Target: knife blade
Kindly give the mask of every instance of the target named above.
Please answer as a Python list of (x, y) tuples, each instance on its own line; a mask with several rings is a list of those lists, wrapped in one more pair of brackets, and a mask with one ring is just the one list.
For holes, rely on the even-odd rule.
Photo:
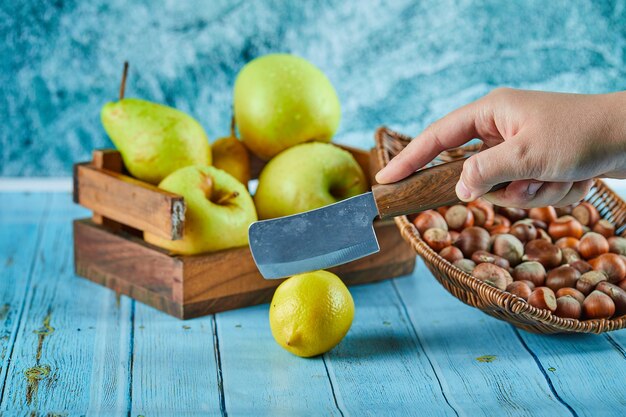
[[(364, 257), (379, 251), (379, 247), (372, 223), (376, 216), (384, 219), (458, 203), (455, 188), (461, 173), (464, 160), (459, 160), (421, 170), (398, 182), (391, 184), (377, 184), (372, 187), (372, 191), (326, 206), (298, 214), (252, 223), (249, 228), (249, 243), (254, 260), (264, 279), (278, 279), (299, 273), (328, 268)], [(490, 191), (494, 191), (508, 184), (500, 184)]]

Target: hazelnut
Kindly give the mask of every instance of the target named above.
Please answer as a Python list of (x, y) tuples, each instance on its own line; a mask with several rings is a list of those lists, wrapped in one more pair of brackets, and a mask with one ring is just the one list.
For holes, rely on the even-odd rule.
[(610, 221), (603, 219), (599, 219), (593, 227), (592, 229), (593, 231), (602, 235), (607, 239), (613, 236), (615, 232), (615, 228), (612, 223), (608, 222)]
[(522, 219), (526, 217), (527, 213), (526, 210), (520, 208), (516, 208), (496, 207), (496, 211), (507, 218), (512, 222), (515, 222)]
[(602, 235), (598, 233), (594, 232), (587, 232), (580, 240), (578, 252), (586, 259), (591, 259), (596, 257), (602, 254), (609, 252), (609, 244), (606, 238)]
[(519, 297), (527, 301), (529, 296), (532, 292), (532, 290), (527, 283), (527, 281), (514, 281), (506, 287), (506, 291)]
[(557, 298), (556, 302), (557, 306), (556, 310), (554, 312), (555, 315), (562, 318), (580, 319), (582, 311), (582, 307), (581, 303), (572, 296), (567, 295)]
[(495, 214), (493, 223), (492, 227), (499, 226), (505, 226), (510, 227), (511, 225), (511, 221), (506, 217), (500, 214)]
[(440, 256), (448, 261), (448, 262), (453, 263), (458, 260), (463, 259), (463, 255), (461, 251), (457, 247), (453, 246), (448, 246), (444, 248), (439, 252)]
[(434, 251), (439, 252), (444, 248), (451, 245), (451, 238), (449, 234), (446, 230), (436, 228), (432, 228), (425, 231), (423, 235), (424, 240)]
[(455, 243), (456, 246), (461, 250), (465, 257), (470, 257), (475, 252), (479, 250), (489, 251), (489, 243), (490, 235), (485, 229), (478, 227), (468, 227), (461, 232)]
[(461, 270), (466, 273), (471, 274), (476, 265), (472, 260), (463, 258), (454, 262), (453, 261), (453, 265)]
[(514, 266), (520, 263), (524, 252), (524, 246), (520, 240), (511, 234), (500, 234), (494, 236), (492, 247), (492, 251), (493, 253), (506, 259), (513, 266)]
[(445, 214), (445, 219), (448, 225), (451, 230), (461, 230), (473, 226), (474, 222), (474, 217), (472, 211), (467, 207), (463, 205), (454, 205), (447, 210)]
[(561, 248), (562, 260), (562, 264), (568, 264), (570, 265), (576, 262), (581, 260), (580, 254), (574, 249), (570, 248)]
[(556, 298), (554, 292), (550, 288), (544, 287), (538, 287), (531, 293), (528, 299), (528, 303), (532, 306), (541, 309), (545, 309), (554, 312), (557, 307)]
[(581, 304), (582, 304), (585, 298), (585, 295), (576, 289), (568, 287), (564, 287), (560, 289), (555, 293), (556, 295), (557, 299), (564, 296), (570, 296), (574, 298)]
[(580, 241), (576, 238), (572, 237), (563, 237), (559, 239), (555, 242), (556, 246), (562, 249), (565, 248), (569, 248), (574, 250), (578, 250), (579, 242)]
[(599, 270), (604, 272), (607, 274), (608, 282), (615, 283), (620, 281), (626, 277), (626, 265), (619, 255), (611, 253), (605, 253), (590, 260), (589, 263), (594, 270)]
[(544, 267), (541, 263), (534, 261), (527, 261), (529, 262), (524, 262), (516, 266), (514, 269), (513, 275), (516, 281), (528, 281), (532, 282), (536, 286), (543, 286), (545, 282), (546, 276), (546, 271)]
[(524, 248), (525, 254), (522, 259), (530, 261), (535, 261), (539, 262), (547, 268), (553, 268), (561, 264), (562, 257), (562, 253), (560, 249), (548, 241), (541, 239), (536, 239), (527, 243)]
[(496, 265), (489, 263), (482, 263), (477, 265), (472, 272), (472, 275), (476, 278), (492, 286), (501, 290), (505, 290), (508, 285), (513, 281), (508, 271)]
[(599, 214), (597, 210), (593, 205), (588, 202), (581, 202), (578, 206), (574, 207), (572, 211), (572, 216), (578, 220), (583, 226), (593, 227), (600, 218)]
[(597, 290), (595, 290), (586, 297), (583, 303), (583, 314), (586, 319), (607, 319), (613, 316), (615, 312), (615, 305), (613, 301), (609, 296), (602, 292)]
[(538, 234), (537, 230), (533, 224), (529, 222), (519, 221), (511, 226), (509, 233), (514, 236), (518, 239), (524, 244), (529, 241), (537, 238)]
[(597, 284), (603, 281), (608, 280), (606, 274), (600, 271), (596, 271), (592, 270), (581, 275), (579, 279), (576, 283), (576, 287), (584, 296), (588, 295), (595, 289)]
[(577, 260), (568, 264), (578, 270), (581, 274), (583, 274), (592, 270), (594, 270), (593, 269), (590, 264), (585, 261), (581, 260)]
[(531, 219), (539, 220), (547, 224), (549, 224), (557, 219), (557, 215), (555, 209), (551, 205), (546, 207), (536, 208), (530, 208), (528, 215)]
[(613, 236), (608, 238), (609, 248), (610, 253), (615, 253), (619, 255), (626, 255), (626, 238), (615, 236)]
[(467, 204), (467, 208), (468, 206), (472, 212), (474, 216), (474, 225), (483, 227), (488, 228), (492, 226), (494, 222), (495, 214), (493, 204), (481, 198), (480, 198)]
[(553, 221), (549, 224), (548, 232), (551, 237), (555, 240), (564, 237), (573, 237), (579, 239), (583, 235), (583, 231), (582, 226), (574, 217), (567, 215), (557, 219)]
[(510, 227), (505, 225), (497, 225), (490, 228), (489, 229), (489, 234), (493, 236), (499, 234), (506, 234), (510, 232)]
[(551, 289), (556, 292), (561, 288), (566, 287), (574, 287), (576, 284), (576, 282), (581, 276), (579, 271), (571, 266), (564, 265), (551, 270), (548, 274), (546, 280), (545, 285)]
[(501, 267), (508, 270), (509, 266), (510, 266), (509, 262), (505, 259), (501, 257), (482, 250), (480, 250), (473, 253), (471, 258), (476, 264), (483, 263), (491, 263)]
[(432, 228), (436, 228), (448, 231), (448, 226), (444, 218), (441, 214), (434, 210), (426, 210), (418, 215), (413, 221), (413, 223), (416, 227), (422, 236), (427, 230)]
[(604, 293), (610, 297), (613, 301), (615, 305), (615, 312), (616, 316), (620, 316), (626, 314), (626, 291), (616, 285), (606, 282), (599, 282), (596, 289)]

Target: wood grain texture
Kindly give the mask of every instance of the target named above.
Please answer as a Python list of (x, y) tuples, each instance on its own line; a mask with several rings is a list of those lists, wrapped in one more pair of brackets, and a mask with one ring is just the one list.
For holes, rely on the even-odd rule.
[(8, 197), (4, 193), (0, 207), (0, 401), (3, 391), (11, 391), (5, 384), (8, 373), (8, 366), (14, 347), (21, 318), (23, 314), (25, 296), (32, 278), (32, 261), (40, 244), (50, 202), (50, 196), (41, 194), (18, 194)]
[[(237, 248), (208, 254), (189, 256), (169, 256), (166, 251), (159, 249), (123, 232), (114, 232), (86, 220), (76, 220), (74, 224), (75, 262), (77, 274), (180, 318), (190, 318), (269, 301), (275, 289), (282, 280), (264, 280), (258, 271), (248, 247)], [(348, 284), (358, 284), (384, 279), (409, 273), (414, 267), (415, 257), (411, 248), (405, 243), (392, 222), (375, 222), (375, 229), (381, 249), (377, 254), (331, 269)]]
[[(392, 184), (375, 184), (372, 189), (380, 217), (384, 219), (402, 215), (415, 213), (443, 206), (457, 204), (459, 200), (454, 189), (462, 171), (464, 160), (457, 160), (421, 170), (404, 179)], [(507, 186), (507, 182), (494, 187), (489, 191), (495, 191)]]
[[(492, 318), (452, 297), (434, 278), (420, 258), (413, 274), (409, 277), (393, 280), (416, 335), (425, 354), (433, 365), (442, 383), (442, 387), (461, 415), (476, 416), (494, 416), (494, 406), (499, 416), (541, 416), (570, 415), (568, 408), (555, 397), (542, 371), (538, 368), (532, 355), (518, 339), (513, 328), (506, 323)], [(494, 357), (492, 362), (481, 362), (480, 358), (487, 361), (490, 356)]]
[(310, 415), (341, 416), (334, 399), (331, 386), (322, 357), (302, 359), (282, 349), (273, 339), (269, 326), (267, 305), (263, 305), (217, 314), (216, 318), (225, 400), (225, 409), (229, 416), (293, 416)]
[(606, 335), (557, 335), (546, 337), (517, 330), (519, 337), (534, 355), (538, 364), (544, 371), (562, 400), (567, 403), (578, 416), (595, 416), (620, 417), (625, 415), (626, 407), (626, 358), (623, 350), (616, 347), (610, 340), (613, 336), (623, 337), (625, 330), (616, 331)]
[(132, 379), (132, 408), (129, 415), (162, 416), (195, 415), (220, 416), (220, 391), (213, 333), (212, 316), (185, 323), (137, 302), (134, 317), (133, 370)]
[(437, 377), (431, 365), (421, 351), (419, 344), (407, 322), (407, 318), (389, 281), (350, 289), (355, 303), (355, 316), (352, 327), (343, 341), (334, 349), (325, 355), (326, 360), (339, 405), (346, 415), (365, 416), (404, 416), (409, 415), (456, 416), (454, 405), (449, 404), (442, 391)]
[(127, 400), (129, 374), (128, 347), (129, 301), (117, 303), (113, 294), (85, 281), (76, 279), (72, 271), (71, 218), (85, 214), (85, 210), (70, 204), (68, 195), (54, 194), (39, 248), (35, 257), (27, 262), (34, 262), (32, 280), (24, 299), (25, 308), (12, 354), (7, 382), (9, 389), (1, 399), (0, 409), (41, 414), (74, 414), (87, 412), (90, 406), (101, 413), (124, 413), (128, 408)]
[(183, 197), (164, 191), (154, 186), (117, 172), (97, 168), (91, 164), (76, 164), (74, 172), (74, 198), (76, 202), (102, 216), (143, 231), (147, 231), (167, 239), (177, 239), (182, 238), (185, 206)]
[(457, 204), (459, 200), (454, 189), (460, 177), (464, 161), (460, 160), (424, 169), (419, 171), (404, 179), (392, 184), (377, 184), (372, 189), (380, 217), (384, 219), (406, 214), (410, 214), (447, 205)]

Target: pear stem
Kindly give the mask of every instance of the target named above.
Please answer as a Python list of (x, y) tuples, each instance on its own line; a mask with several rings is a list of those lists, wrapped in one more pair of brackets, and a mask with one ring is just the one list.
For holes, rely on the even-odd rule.
[(128, 65), (128, 61), (125, 61), (123, 70), (122, 79), (120, 85), (119, 96), (119, 100), (123, 100), (125, 93), (125, 87), (127, 78), (129, 63)]
[(235, 133), (236, 126), (236, 122), (234, 114), (234, 112), (231, 117), (230, 133), (231, 137), (236, 137), (236, 131)]
[(232, 199), (236, 198), (239, 194), (237, 191), (234, 191), (221, 197), (215, 204), (222, 205), (228, 202)]

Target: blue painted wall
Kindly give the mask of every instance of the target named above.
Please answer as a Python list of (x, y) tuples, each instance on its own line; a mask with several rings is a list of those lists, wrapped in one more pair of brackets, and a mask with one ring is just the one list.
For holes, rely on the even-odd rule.
[(123, 60), (132, 62), (127, 95), (165, 103), (191, 113), (203, 124), (212, 140), (228, 131), (232, 86), (239, 67), (258, 55), (280, 51), (301, 55), (318, 65), (336, 86), (343, 106), (343, 120), (335, 141), (365, 147), (373, 145), (372, 131), (382, 123), (412, 135), (443, 114), (500, 86), (576, 92), (604, 92), (626, 89), (626, 1), (579, 0), (505, 1), (494, 0), (356, 1), (185, 1), (65, 0), (13, 0), (0, 2), (0, 176), (70, 176), (72, 162), (87, 159), (92, 149), (110, 145), (99, 122), (99, 108), (108, 100), (115, 99)]

